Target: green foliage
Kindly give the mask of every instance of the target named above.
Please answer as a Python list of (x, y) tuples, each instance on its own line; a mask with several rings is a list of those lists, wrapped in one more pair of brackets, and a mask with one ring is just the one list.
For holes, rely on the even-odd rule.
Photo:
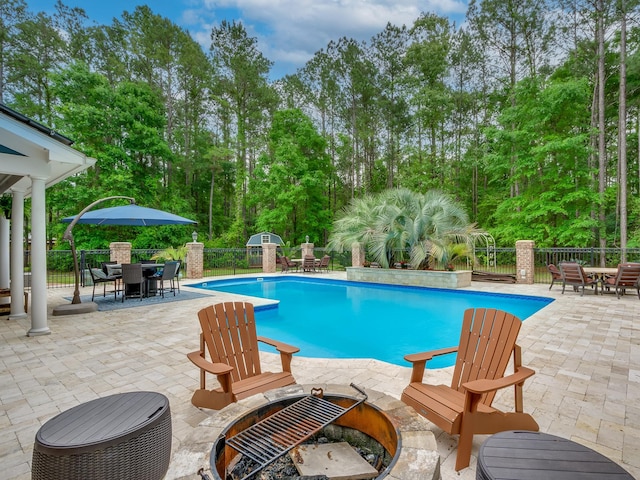
[[(471, 0), (463, 29), (444, 18), (426, 12), (406, 26), (387, 25), (368, 42), (349, 38), (333, 39), (295, 74), (274, 82), (270, 77), (271, 62), (240, 21), (222, 22), (211, 30), (211, 46), (207, 54), (187, 31), (144, 6), (135, 7), (107, 25), (92, 24), (82, 10), (56, 3), (54, 15), (32, 12), (23, 0), (0, 1), (0, 101), (74, 139), (74, 146), (96, 160), (96, 167), (47, 189), (48, 236), (60, 240), (65, 227), (58, 221), (98, 198), (121, 193), (135, 198), (139, 203), (197, 219), (208, 246), (243, 246), (251, 230), (274, 230), (298, 245), (307, 234), (318, 245), (328, 239), (334, 215), (346, 206), (389, 188), (401, 187), (417, 192), (441, 191), (450, 193), (479, 225), (492, 232), (500, 245), (510, 246), (522, 237), (534, 240), (538, 246), (585, 246), (619, 242), (621, 194), (628, 191), (630, 243), (639, 244), (638, 208), (633, 202), (640, 191), (637, 124), (640, 101), (640, 37), (635, 27), (629, 29), (627, 83), (628, 125), (618, 128), (620, 7), (604, 1), (605, 43), (604, 150), (606, 157), (600, 165), (597, 158), (598, 136), (591, 126), (599, 108), (594, 100), (597, 56), (594, 40), (596, 3), (582, 2)], [(182, 227), (131, 229), (79, 226), (74, 233), (80, 248), (105, 248), (112, 241), (125, 239), (140, 247), (162, 248), (190, 241), (190, 230)], [(619, 134), (627, 134), (628, 181), (623, 191), (616, 152)], [(399, 228), (390, 232), (390, 243), (404, 245)], [(638, 1), (623, 6), (637, 14)], [(565, 46), (562, 52), (549, 50), (553, 44)]]
[(505, 196), (516, 189), (521, 193), (506, 198), (492, 206), (491, 231), (501, 245), (512, 245), (519, 239), (533, 239), (539, 247), (551, 247), (567, 245), (585, 247), (593, 244), (596, 222), (592, 217), (592, 206), (597, 204), (598, 200), (593, 180), (593, 172), (588, 162), (590, 153), (588, 128), (590, 96), (589, 84), (582, 80), (565, 79), (544, 83), (530, 80), (519, 83), (515, 93), (515, 106), (504, 109), (499, 119), (500, 126), (489, 129), (487, 134), (491, 147), (485, 161), (492, 182), (503, 191)]
[(187, 254), (187, 249), (186, 245), (176, 247), (169, 247), (162, 250), (154, 254), (150, 259), (159, 259), (167, 261), (179, 261), (184, 262)]
[(249, 204), (257, 208), (256, 228), (261, 231), (272, 231), (292, 239), (296, 243), (301, 243), (307, 234), (314, 240), (323, 239), (323, 231), (330, 227), (330, 214), (325, 197), (326, 186), (331, 169), (324, 138), (318, 134), (310, 119), (299, 110), (286, 110), (275, 112), (269, 138), (269, 154), (262, 155), (258, 160), (250, 186), (252, 193)]
[[(387, 190), (381, 194), (354, 201), (345, 211), (342, 217), (335, 221), (328, 248), (339, 250), (350, 249), (355, 242), (363, 245), (375, 261), (386, 267), (408, 259), (413, 268), (425, 268), (429, 265), (433, 266), (437, 263), (446, 264), (458, 257), (468, 255), (470, 245), (477, 230), (469, 221), (467, 215), (452, 198), (437, 191), (430, 191), (424, 194), (418, 194), (405, 189)], [(466, 248), (454, 247), (455, 244), (463, 244)]]

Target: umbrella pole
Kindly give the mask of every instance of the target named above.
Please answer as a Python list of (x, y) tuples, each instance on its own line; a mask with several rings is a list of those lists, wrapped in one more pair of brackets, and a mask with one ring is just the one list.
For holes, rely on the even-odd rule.
[(73, 220), (68, 226), (63, 236), (63, 239), (69, 241), (70, 243), (74, 264), (75, 282), (75, 286), (72, 304), (81, 304), (79, 289), (79, 282), (80, 276), (78, 263), (77, 259), (74, 238), (73, 240), (72, 230), (75, 225), (80, 219), (82, 215), (98, 204), (105, 201), (115, 199), (128, 199), (131, 203), (135, 203), (135, 199), (130, 197), (122, 196), (113, 196), (100, 199), (92, 203), (79, 212)]

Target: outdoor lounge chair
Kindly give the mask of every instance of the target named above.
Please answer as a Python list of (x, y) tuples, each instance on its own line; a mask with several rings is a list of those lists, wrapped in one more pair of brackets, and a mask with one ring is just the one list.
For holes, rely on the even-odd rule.
[(321, 259), (317, 268), (321, 273), (323, 270), (328, 273), (331, 257), (328, 255), (324, 255)]
[(291, 270), (292, 269), (298, 270), (298, 263), (294, 262), (284, 255), (280, 260), (281, 267), (281, 271), (283, 272), (287, 272)]
[[(231, 403), (268, 390), (294, 384), (295, 380), (291, 373), (290, 365), (293, 353), (299, 352), (298, 348), (263, 337), (257, 337), (253, 304), (240, 302), (225, 302), (207, 307), (197, 312), (202, 331), (200, 338), (200, 350), (187, 354), (188, 358), (200, 369), (200, 389), (196, 390), (192, 397), (193, 406), (219, 410)], [(266, 343), (276, 348), (280, 353), (282, 368), (281, 373), (262, 372), (259, 359), (258, 342)], [(211, 390), (206, 389), (206, 373), (217, 375), (219, 387)], [(206, 359), (207, 351), (211, 359)]]
[(144, 288), (145, 280), (142, 269), (142, 265), (138, 263), (139, 264), (122, 264), (122, 287), (123, 291), (122, 298), (122, 302), (124, 302), (125, 298), (139, 296), (140, 300), (142, 301), (144, 294)]
[(561, 281), (562, 279), (562, 275), (559, 269), (553, 264), (548, 264), (547, 267), (551, 275), (551, 283), (549, 287), (550, 291), (552, 287), (556, 281)]
[(627, 288), (631, 289), (635, 288), (640, 299), (640, 286), (639, 282), (640, 278), (640, 263), (625, 263), (618, 265), (618, 270), (615, 276), (609, 277), (604, 279), (602, 287), (608, 290), (613, 286), (618, 299), (622, 293), (623, 296)]
[(176, 291), (174, 283), (174, 279), (176, 275), (176, 272), (179, 267), (179, 262), (175, 261), (169, 261), (165, 263), (161, 273), (159, 272), (150, 277), (158, 282), (159, 282), (160, 292), (163, 299), (165, 295), (165, 281), (169, 282), (170, 289), (173, 293), (174, 297)]
[(302, 266), (302, 268), (303, 272), (316, 272), (316, 260), (315, 256), (311, 255), (305, 255), (303, 259)]
[(119, 277), (115, 276), (110, 276), (103, 272), (103, 270), (99, 268), (90, 268), (89, 271), (93, 283), (92, 302), (94, 299), (96, 286), (99, 284), (103, 284), (103, 297), (106, 297), (106, 283), (114, 283), (114, 300), (117, 298), (118, 288), (117, 284)]
[[(516, 340), (522, 322), (513, 315), (500, 310), (479, 308), (465, 310), (459, 346), (429, 352), (407, 355), (404, 359), (414, 364), (410, 383), (403, 391), (400, 399), (450, 435), (459, 434), (458, 450), (455, 468), (457, 472), (470, 464), (473, 434), (491, 434), (508, 430), (539, 430), (538, 425), (530, 415), (523, 412), (522, 386), (525, 380), (535, 374), (533, 370), (521, 366), (521, 352)], [(457, 352), (457, 356), (451, 386), (423, 384), (423, 377), (426, 363), (435, 356)], [(491, 406), (497, 390), (514, 385), (515, 391), (515, 412), (502, 412)], [(512, 354), (514, 373), (505, 376), (506, 367)]]
[(595, 294), (598, 294), (598, 279), (588, 276), (580, 264), (573, 262), (564, 262), (559, 265), (562, 276), (562, 294), (563, 294), (567, 285), (573, 286), (575, 291), (580, 290), (582, 296), (583, 296), (585, 287), (590, 286), (595, 287)]

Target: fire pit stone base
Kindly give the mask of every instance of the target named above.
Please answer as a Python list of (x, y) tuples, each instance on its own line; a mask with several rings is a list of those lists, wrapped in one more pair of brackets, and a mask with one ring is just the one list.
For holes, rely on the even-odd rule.
[[(392, 420), (401, 436), (400, 454), (391, 470), (385, 478), (392, 480), (440, 480), (440, 459), (435, 438), (426, 419), (417, 414), (413, 409), (397, 399), (381, 392), (367, 389), (368, 402), (383, 411)], [(323, 384), (295, 385), (273, 390), (251, 397), (230, 405), (212, 414), (201, 422), (198, 429), (202, 436), (203, 459), (207, 458), (211, 450), (211, 445), (230, 423), (249, 412), (272, 401), (288, 397), (309, 394), (313, 388), (322, 388), (325, 394), (353, 395), (353, 389), (347, 385)]]

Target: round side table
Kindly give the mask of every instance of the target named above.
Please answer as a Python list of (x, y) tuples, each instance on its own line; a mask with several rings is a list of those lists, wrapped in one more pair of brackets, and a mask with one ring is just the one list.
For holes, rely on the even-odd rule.
[(527, 431), (508, 431), (495, 434), (488, 438), (480, 448), (476, 472), (476, 480), (492, 480), (496, 479), (507, 480), (539, 479), (552, 480), (574, 480), (590, 478), (601, 480), (635, 480), (632, 476), (616, 463), (596, 451), (570, 440), (544, 433)]
[(100, 398), (74, 407), (47, 421), (36, 434), (33, 456), (32, 479), (43, 480), (102, 479), (137, 480), (141, 479), (161, 480), (167, 472), (170, 460), (172, 434), (169, 401), (164, 395), (153, 392), (130, 392)]

